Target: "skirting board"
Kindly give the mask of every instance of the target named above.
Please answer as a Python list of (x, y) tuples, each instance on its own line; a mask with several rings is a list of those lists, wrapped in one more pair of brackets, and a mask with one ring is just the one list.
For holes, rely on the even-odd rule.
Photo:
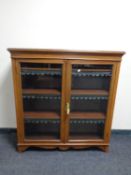
[[(131, 135), (131, 130), (127, 130), (121, 129), (123, 130), (117, 129), (112, 129), (111, 133), (112, 131), (112, 134), (123, 135)], [(16, 133), (16, 128), (0, 128), (0, 134), (4, 134), (5, 132), (5, 134), (10, 133)]]

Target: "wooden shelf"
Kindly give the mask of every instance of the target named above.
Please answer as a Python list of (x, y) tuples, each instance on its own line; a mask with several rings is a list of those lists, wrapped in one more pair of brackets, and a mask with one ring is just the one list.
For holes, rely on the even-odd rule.
[(108, 91), (104, 90), (91, 90), (79, 89), (77, 90), (76, 88), (75, 90), (71, 90), (71, 95), (106, 95), (107, 96), (108, 95)]
[(96, 140), (101, 139), (103, 138), (98, 135), (92, 134), (93, 135), (83, 134), (76, 134), (74, 135), (70, 135), (69, 140)]
[(49, 68), (32, 68), (28, 67), (30, 68), (22, 68), (21, 71), (21, 75), (33, 75), (31, 76), (36, 75), (60, 75), (61, 77), (61, 70), (63, 69)]
[(51, 71), (58, 71), (62, 69), (58, 68), (49, 68), (35, 67), (22, 67), (22, 69), (21, 67), (22, 71), (30, 71), (34, 70), (38, 71), (36, 70), (42, 71), (46, 70)]
[(29, 136), (31, 135), (25, 136), (25, 139), (30, 140), (37, 141), (41, 140), (39, 141), (44, 141), (47, 140), (45, 141), (51, 140), (51, 141), (55, 140), (59, 140), (60, 138), (60, 136), (53, 136), (53, 134), (51, 135), (44, 135), (44, 132), (43, 135), (33, 135)]
[[(53, 95), (51, 94), (56, 95), (60, 95), (61, 92), (59, 90), (55, 89), (24, 89), (22, 90), (23, 94), (42, 94), (51, 95), (49, 94)], [(77, 90), (71, 90), (71, 95), (108, 95), (108, 91), (104, 90), (92, 90), (78, 89), (79, 90), (75, 89)]]
[(36, 119), (40, 118), (45, 119), (43, 118), (48, 119), (60, 119), (60, 115), (58, 113), (52, 112), (35, 112), (31, 111), (33, 112), (24, 112), (24, 117), (30, 119), (28, 118), (32, 119)]
[[(111, 69), (95, 69), (81, 68), (73, 68), (72, 70), (77, 72), (111, 72)], [(78, 71), (78, 70), (79, 70), (80, 71)]]
[(55, 89), (24, 89), (22, 90), (23, 94), (39, 94), (37, 95), (41, 94), (52, 95), (60, 95), (61, 92), (59, 90)]
[(72, 114), (71, 112), (69, 116), (71, 120), (72, 119), (103, 119), (101, 120), (105, 119), (105, 114), (104, 113), (96, 112), (72, 112)]

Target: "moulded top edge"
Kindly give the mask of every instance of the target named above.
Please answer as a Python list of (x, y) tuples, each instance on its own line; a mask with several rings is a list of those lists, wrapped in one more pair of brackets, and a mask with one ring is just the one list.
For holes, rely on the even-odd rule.
[(124, 55), (126, 53), (123, 51), (101, 51), (103, 50), (96, 51), (92, 51), (76, 50), (70, 50), (54, 49), (36, 49), (30, 48), (32, 49), (27, 48), (29, 49), (25, 48), (8, 48), (8, 51), (12, 54), (48, 54), (52, 55), (50, 54), (54, 55), (52, 54), (63, 55), (76, 55), (91, 56), (116, 56), (120, 57)]

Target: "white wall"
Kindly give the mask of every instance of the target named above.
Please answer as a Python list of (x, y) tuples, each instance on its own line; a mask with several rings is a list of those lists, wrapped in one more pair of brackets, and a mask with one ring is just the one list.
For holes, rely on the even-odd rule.
[(11, 71), (10, 55), (7, 51), (7, 47), (42, 48), (83, 49), (86, 50), (121, 50), (126, 51), (126, 55), (124, 56), (121, 68), (119, 83), (114, 114), (113, 127), (115, 129), (131, 129), (131, 74), (131, 22), (130, 18), (131, 14), (130, 5), (130, 0), (0, 0), (0, 127), (16, 127), (15, 111), (12, 80)]

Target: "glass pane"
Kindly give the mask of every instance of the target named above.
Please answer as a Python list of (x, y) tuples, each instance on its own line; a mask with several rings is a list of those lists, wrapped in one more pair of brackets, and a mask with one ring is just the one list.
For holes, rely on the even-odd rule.
[(106, 118), (107, 106), (110, 83), (112, 72), (112, 65), (72, 65), (72, 76), (71, 89), (70, 110), (70, 124), (69, 139), (75, 139), (79, 140), (80, 139), (94, 139), (101, 138), (102, 140), (104, 133), (104, 127)]
[(26, 139), (42, 139), (49, 140), (60, 139), (60, 126), (61, 106), (61, 91), (62, 75), (61, 77), (62, 70), (62, 66), (61, 64), (57, 64), (35, 63), (21, 63), (21, 68), (22, 86), (23, 100), (24, 114), (25, 136)]

